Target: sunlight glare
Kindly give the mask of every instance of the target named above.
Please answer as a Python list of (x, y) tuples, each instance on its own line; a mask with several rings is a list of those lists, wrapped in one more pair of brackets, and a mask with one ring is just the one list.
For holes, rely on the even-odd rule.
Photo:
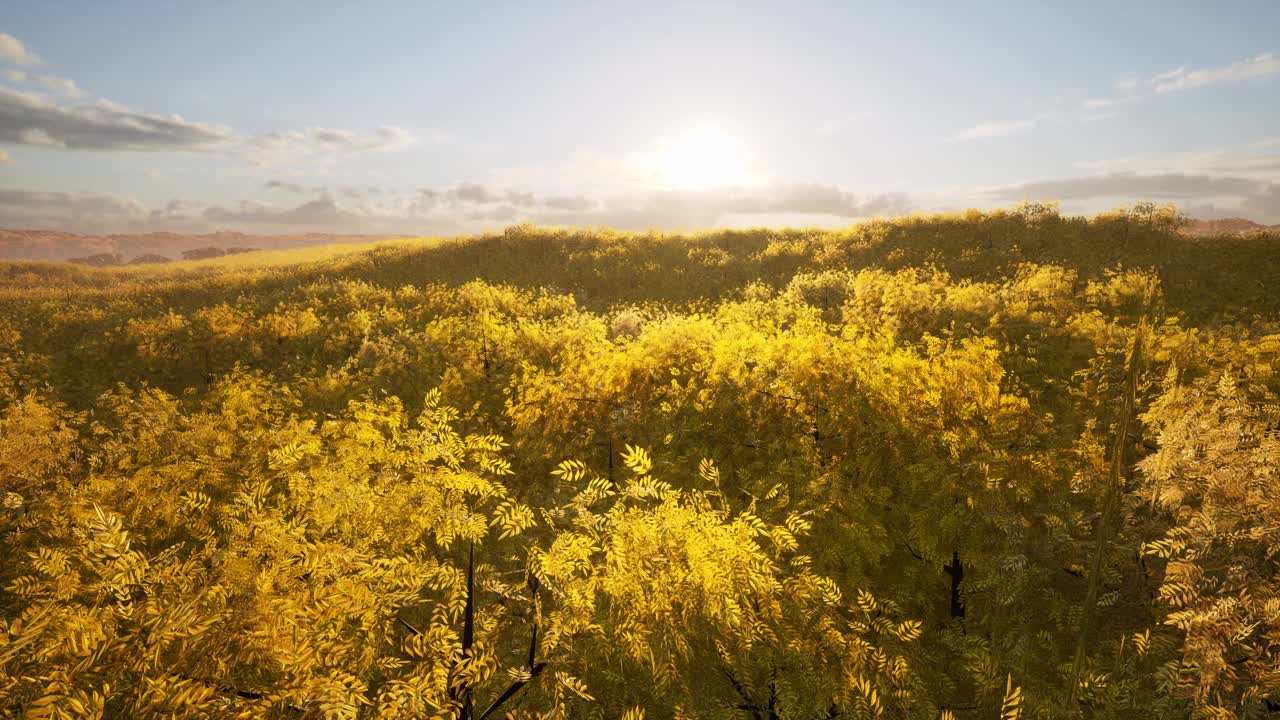
[(747, 179), (744, 154), (738, 143), (721, 132), (713, 130), (701, 130), (682, 135), (669, 142), (660, 150), (657, 160), (657, 166), (660, 182), (666, 187), (683, 190), (699, 190), (741, 184)]

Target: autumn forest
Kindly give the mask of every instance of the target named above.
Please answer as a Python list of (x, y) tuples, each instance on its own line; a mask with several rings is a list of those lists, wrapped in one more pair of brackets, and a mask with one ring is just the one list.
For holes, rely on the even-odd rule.
[(516, 226), (501, 233), (105, 268), (47, 263), (0, 264), (0, 718), (119, 718), (798, 719), (1264, 718), (1280, 707), (1280, 233), (1186, 235), (1176, 208), (1145, 204), (1083, 219), (1034, 202), (1006, 210), (868, 221), (843, 230), (735, 230), (675, 235)]

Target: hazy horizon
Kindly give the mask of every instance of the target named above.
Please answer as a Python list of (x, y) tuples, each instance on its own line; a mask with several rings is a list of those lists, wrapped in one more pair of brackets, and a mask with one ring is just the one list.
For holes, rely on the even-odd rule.
[(177, 232), (462, 234), (498, 228), (518, 222), (670, 229), (773, 225), (841, 226), (861, 218), (910, 212), (1010, 206), (1020, 200), (1061, 200), (1063, 213), (1088, 214), (1141, 200), (1173, 201), (1196, 218), (1240, 217), (1280, 224), (1280, 61), (1274, 28), (1280, 25), (1280, 5), (1262, 2), (1173, 9), (1152, 3), (1087, 7), (887, 8), (799, 5), (790, 10), (703, 5), (602, 8), (547, 4), (459, 10), (401, 4), (355, 7), (313, 3), (303, 11), (236, 3), (184, 8), (142, 3), (13, 8), (0, 28), (0, 226), (90, 233)]

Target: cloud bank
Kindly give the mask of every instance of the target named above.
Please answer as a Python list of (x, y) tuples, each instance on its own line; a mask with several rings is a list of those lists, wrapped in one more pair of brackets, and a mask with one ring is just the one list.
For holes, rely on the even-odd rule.
[[(325, 161), (370, 152), (384, 152), (406, 147), (414, 141), (414, 135), (406, 129), (389, 126), (365, 132), (333, 128), (307, 128), (302, 130), (274, 132), (244, 140), (227, 126), (187, 121), (177, 114), (165, 116), (136, 111), (103, 98), (88, 104), (64, 105), (41, 93), (0, 86), (0, 143), (68, 150), (110, 151), (217, 151), (244, 158), (252, 164), (265, 166), (311, 160)], [(75, 97), (81, 93), (72, 81), (40, 75), (36, 82), (60, 88), (64, 96)]]
[(80, 150), (171, 150), (190, 149), (229, 141), (234, 137), (230, 129), (220, 126), (189, 122), (177, 115), (163, 116), (137, 112), (103, 99), (88, 105), (62, 107), (43, 95), (0, 87), (0, 141), (14, 144)]
[(22, 66), (37, 66), (43, 64), (43, 60), (29, 49), (17, 38), (7, 33), (0, 32), (0, 60)]
[[(1220, 66), (1191, 70), (1183, 66), (1145, 77), (1130, 76), (1114, 82), (1112, 95), (1088, 97), (1079, 102), (1079, 112), (1063, 114), (1063, 119), (1074, 118), (1086, 122), (1114, 116), (1114, 112), (1100, 113), (1100, 111), (1115, 109), (1119, 106), (1140, 101), (1148, 97), (1244, 80), (1265, 78), (1280, 75), (1280, 58), (1272, 53), (1262, 53), (1252, 57)], [(1053, 117), (1054, 113), (1044, 113), (1035, 117), (1011, 121), (991, 122), (975, 125), (953, 134), (949, 139), (954, 142), (964, 142), (1015, 135), (1027, 132)]]
[(315, 159), (331, 159), (363, 153), (392, 151), (404, 148), (414, 143), (416, 138), (409, 130), (396, 126), (383, 126), (367, 132), (321, 127), (310, 127), (299, 130), (270, 133), (249, 139), (239, 151), (252, 165), (266, 166)]
[(360, 154), (396, 150), (414, 143), (417, 136), (405, 128), (389, 125), (365, 131), (325, 127), (278, 131), (247, 137), (221, 124), (189, 121), (176, 114), (164, 115), (134, 110), (105, 98), (76, 104), (67, 104), (87, 95), (72, 79), (20, 69), (44, 64), (42, 60), (13, 35), (0, 33), (0, 61), (19, 66), (4, 69), (0, 74), (11, 86), (0, 85), (0, 143), (57, 150), (155, 152), (190, 151), (217, 152), (243, 159), (252, 164), (265, 166), (302, 162), (326, 162)]
[(1239, 61), (1224, 66), (1188, 71), (1184, 66), (1160, 74), (1151, 79), (1155, 92), (1160, 94), (1253, 78), (1261, 78), (1280, 74), (1280, 58), (1271, 53), (1263, 53), (1251, 58)]
[(376, 187), (311, 187), (273, 179), (266, 184), (276, 191), (313, 197), (298, 204), (272, 204), (248, 200), (235, 205), (208, 205), (177, 199), (152, 210), (133, 198), (97, 193), (59, 193), (13, 190), (0, 192), (0, 227), (43, 228), (80, 232), (210, 231), (220, 229), (249, 229), (276, 232), (384, 232), (426, 234), (477, 232), (526, 221), (554, 225), (604, 226), (640, 230), (651, 228), (670, 230), (781, 223), (842, 225), (863, 217), (897, 215), (913, 209), (908, 197), (899, 193), (859, 195), (828, 185), (804, 184), (745, 190), (667, 191), (596, 198), (580, 195), (539, 196), (533, 193), (466, 182), (445, 188), (422, 188), (408, 192)]
[(1026, 199), (1041, 200), (1084, 201), (1096, 207), (1101, 203), (1124, 204), (1138, 200), (1177, 201), (1191, 214), (1206, 218), (1230, 216), (1242, 216), (1267, 224), (1280, 223), (1280, 184), (1258, 178), (1189, 173), (1168, 173), (1146, 174), (1127, 172), (1113, 173), (1036, 181), (989, 189), (983, 194), (990, 200), (1002, 203), (1014, 202)]
[(1110, 97), (1097, 97), (1084, 100), (1081, 106), (1086, 110), (1096, 110), (1141, 100), (1152, 95), (1160, 95), (1221, 84), (1280, 75), (1280, 58), (1272, 53), (1262, 53), (1253, 57), (1220, 66), (1191, 70), (1184, 66), (1161, 72), (1146, 78), (1131, 76), (1116, 82), (1113, 87), (1117, 95)]
[(11, 228), (48, 228), (68, 230), (75, 229), (140, 227), (151, 216), (146, 207), (135, 199), (107, 194), (91, 193), (44, 192), (16, 190), (0, 190), (0, 226)]
[(1009, 136), (1025, 132), (1033, 128), (1043, 120), (1043, 115), (1035, 118), (1006, 122), (997, 122), (980, 124), (961, 131), (952, 136), (952, 141), (970, 141), (988, 138)]

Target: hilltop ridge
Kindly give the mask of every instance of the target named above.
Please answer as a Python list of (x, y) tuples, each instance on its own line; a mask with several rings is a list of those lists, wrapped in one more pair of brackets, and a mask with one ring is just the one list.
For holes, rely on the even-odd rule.
[[(222, 230), (206, 233), (151, 232), (144, 233), (84, 234), (42, 229), (0, 229), (0, 260), (20, 261), (61, 262), (101, 255), (119, 255), (121, 265), (149, 255), (151, 262), (159, 262), (160, 257), (176, 260), (182, 259), (187, 252), (210, 248), (225, 250), (244, 249), (281, 250), (325, 245), (376, 242), (381, 240), (416, 237), (410, 234), (375, 233), (355, 234), (323, 233), (259, 234)], [(1249, 234), (1255, 232), (1280, 231), (1280, 225), (1264, 225), (1248, 219), (1239, 217), (1219, 219), (1189, 219), (1182, 230), (1186, 234), (1200, 236)]]
[(1207, 220), (1203, 219), (1192, 219), (1183, 230), (1191, 234), (1243, 234), (1248, 233), (1280, 230), (1280, 225), (1265, 225), (1242, 217), (1233, 217)]
[(396, 234), (344, 234), (322, 233), (269, 234), (263, 235), (226, 230), (200, 234), (167, 232), (112, 234), (79, 234), (54, 230), (32, 229), (0, 229), (0, 260), (55, 262), (69, 261), (73, 258), (105, 254), (120, 255), (124, 263), (147, 254), (180, 260), (184, 252), (204, 248), (228, 249), (249, 247), (268, 250), (276, 250), (342, 243), (374, 242), (385, 239), (411, 236)]

